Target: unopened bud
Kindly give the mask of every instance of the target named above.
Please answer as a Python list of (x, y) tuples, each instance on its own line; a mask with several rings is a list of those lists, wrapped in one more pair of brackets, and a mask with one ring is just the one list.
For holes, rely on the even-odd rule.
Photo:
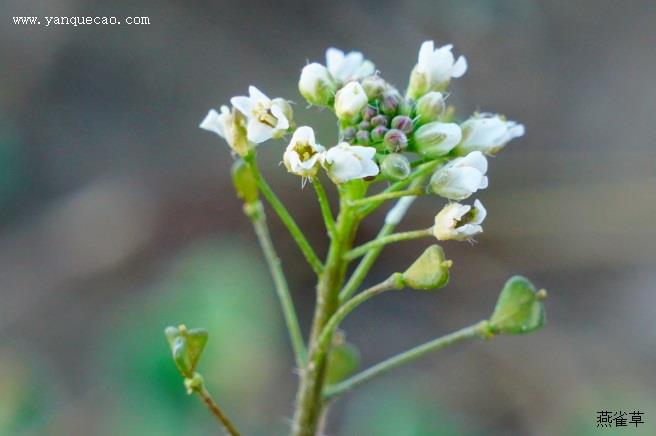
[(439, 92), (432, 91), (424, 95), (418, 100), (415, 108), (419, 123), (423, 124), (438, 120), (445, 107), (444, 99), (443, 95)]
[(411, 119), (407, 116), (402, 115), (398, 115), (392, 119), (391, 124), (391, 128), (400, 130), (406, 134), (412, 133), (413, 129), (413, 123)]
[(446, 260), (444, 252), (439, 245), (433, 244), (427, 248), (403, 274), (403, 278), (405, 285), (411, 288), (423, 290), (440, 288), (445, 286), (448, 282), (449, 278), (449, 269), (452, 265), (452, 261)]
[(391, 129), (384, 135), (384, 144), (387, 149), (393, 152), (398, 152), (404, 150), (407, 146), (407, 138), (405, 134), (401, 130), (395, 129)]
[(387, 116), (383, 115), (377, 115), (371, 119), (371, 122), (372, 126), (387, 126), (389, 119)]
[(370, 143), (370, 135), (368, 131), (364, 130), (359, 130), (356, 134), (356, 140), (358, 144), (365, 145), (369, 145)]
[(363, 110), (362, 115), (362, 119), (366, 121), (369, 121), (378, 114), (378, 111), (374, 108), (370, 106), (368, 106)]
[(354, 140), (357, 132), (357, 129), (354, 127), (347, 127), (341, 131), (341, 136), (342, 140), (350, 143)]
[(298, 86), (300, 92), (309, 103), (321, 106), (328, 106), (332, 103), (336, 90), (336, 86), (328, 70), (322, 65), (318, 63), (312, 63), (305, 66), (302, 71)]
[(359, 129), (362, 130), (369, 130), (371, 129), (371, 125), (369, 121), (363, 120), (358, 125)]
[(237, 159), (233, 164), (231, 170), (233, 184), (238, 196), (245, 204), (250, 204), (258, 200), (259, 192), (255, 178), (249, 166), (241, 159)]
[(360, 84), (354, 81), (348, 83), (338, 91), (335, 97), (335, 113), (340, 120), (350, 122), (357, 121), (361, 111), (367, 106), (368, 98)]
[(431, 122), (420, 127), (414, 132), (414, 142), (417, 152), (425, 156), (433, 158), (442, 156), (447, 154), (460, 142), (462, 135), (460, 127), (456, 124), (450, 123)]
[(383, 141), (384, 137), (388, 130), (387, 126), (381, 125), (380, 125), (376, 127), (371, 131), (371, 140), (375, 143)]
[(387, 178), (395, 180), (402, 180), (408, 177), (411, 172), (411, 166), (408, 158), (401, 154), (396, 153), (392, 153), (384, 157), (380, 165), (381, 173)]
[(386, 87), (386, 83), (383, 79), (378, 76), (374, 76), (365, 77), (361, 82), (363, 88), (369, 100), (371, 100), (380, 97), (384, 91)]
[(380, 104), (380, 108), (383, 113), (390, 116), (394, 116), (397, 112), (402, 99), (401, 95), (395, 90), (389, 90), (384, 92)]

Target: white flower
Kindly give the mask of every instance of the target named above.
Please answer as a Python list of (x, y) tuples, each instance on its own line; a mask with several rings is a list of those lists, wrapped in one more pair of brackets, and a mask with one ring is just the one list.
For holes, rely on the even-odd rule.
[(418, 153), (432, 158), (442, 156), (448, 154), (461, 140), (462, 136), (461, 127), (454, 123), (443, 123), (435, 121), (424, 125), (418, 128), (414, 135), (414, 142)]
[(475, 151), (464, 157), (457, 158), (449, 162), (437, 170), (433, 175), (430, 181), (430, 185), (433, 191), (437, 194), (448, 199), (455, 200), (462, 200), (467, 198), (478, 190), (487, 188), (488, 184), (488, 179), (486, 175), (487, 167), (487, 161), (484, 155), (480, 151)]
[(332, 101), (336, 90), (336, 86), (328, 70), (322, 65), (318, 63), (312, 63), (305, 66), (302, 70), (298, 85), (301, 95), (311, 104), (326, 106)]
[(457, 150), (460, 154), (465, 154), (477, 150), (489, 154), (494, 154), (504, 147), (509, 141), (515, 138), (523, 136), (525, 132), (524, 126), (513, 121), (507, 120), (501, 116), (493, 114), (476, 114), (462, 124), (464, 140), (458, 145)]
[(445, 99), (442, 93), (434, 91), (432, 91), (425, 94), (417, 101), (415, 110), (419, 123), (427, 123), (437, 120), (444, 110), (445, 106)]
[(334, 79), (341, 83), (346, 83), (350, 81), (358, 80), (375, 73), (375, 66), (371, 61), (364, 59), (363, 54), (359, 52), (350, 52), (345, 55), (344, 52), (336, 48), (329, 48), (326, 52), (326, 62), (327, 68)]
[(357, 82), (353, 81), (348, 83), (338, 91), (335, 97), (335, 113), (340, 120), (350, 121), (354, 120), (357, 116), (368, 104), (368, 98), (362, 86)]
[(249, 97), (243, 96), (236, 96), (231, 99), (231, 103), (248, 118), (247, 131), (247, 135), (249, 140), (255, 143), (261, 143), (275, 136), (277, 137), (290, 127), (290, 121), (285, 114), (285, 107), (275, 100), (273, 101), (260, 91), (254, 86), (249, 86)]
[(436, 215), (433, 230), (434, 236), (439, 240), (471, 240), (473, 236), (482, 232), (483, 230), (481, 225), (486, 216), (486, 211), (482, 204), (479, 200), (475, 200), (473, 207), (468, 205), (463, 205), (459, 203), (451, 203), (447, 205)]
[(409, 97), (413, 98), (417, 98), (429, 91), (445, 87), (451, 79), (461, 77), (467, 70), (467, 60), (462, 56), (455, 60), (452, 50), (453, 45), (447, 45), (434, 49), (434, 41), (425, 41), (420, 48), (418, 56), (418, 62), (411, 73), (410, 82), (408, 90)]
[(315, 142), (315, 137), (313, 129), (307, 126), (301, 126), (295, 131), (287, 148), (283, 155), (283, 161), (288, 171), (303, 177), (311, 177), (315, 176), (322, 161), (325, 152), (325, 148)]
[(332, 180), (336, 183), (343, 183), (355, 179), (368, 177), (377, 175), (380, 171), (374, 160), (376, 149), (372, 147), (357, 146), (353, 146), (344, 141), (327, 150), (323, 164)]
[(253, 145), (247, 140), (246, 133), (246, 121), (241, 113), (235, 110), (230, 110), (227, 105), (222, 105), (220, 114), (214, 109), (210, 110), (198, 127), (215, 133), (224, 138), (233, 151), (242, 156), (246, 155)]

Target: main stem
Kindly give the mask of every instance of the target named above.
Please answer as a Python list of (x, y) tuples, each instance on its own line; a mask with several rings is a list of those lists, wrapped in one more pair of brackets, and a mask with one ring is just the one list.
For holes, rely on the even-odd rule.
[(314, 436), (317, 431), (324, 406), (322, 395), (326, 370), (328, 353), (322, 353), (319, 345), (319, 337), (326, 324), (339, 307), (339, 291), (344, 280), (347, 263), (343, 258), (344, 253), (349, 250), (352, 244), (357, 224), (354, 214), (347, 204), (351, 196), (344, 186), (340, 194), (340, 211), (336, 224), (336, 232), (331, 242), (323, 272), (319, 276), (317, 288), (317, 301), (315, 309), (309, 343), (308, 364), (301, 370), (301, 377), (296, 399), (295, 415), (293, 419), (292, 434), (296, 436)]

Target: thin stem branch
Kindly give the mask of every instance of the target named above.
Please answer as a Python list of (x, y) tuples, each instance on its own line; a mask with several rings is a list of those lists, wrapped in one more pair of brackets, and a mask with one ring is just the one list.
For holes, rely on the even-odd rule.
[(260, 200), (253, 203), (244, 205), (244, 210), (246, 214), (251, 220), (253, 225), (274, 282), (275, 289), (282, 309), (294, 352), (296, 364), (298, 368), (302, 368), (306, 361), (307, 357), (306, 349), (287, 281), (278, 256), (273, 245), (268, 227), (266, 221), (266, 216)]
[(319, 203), (322, 215), (329, 235), (331, 239), (335, 237), (336, 231), (335, 222), (331, 207), (324, 188), (319, 178), (315, 176), (311, 182), (315, 189)]
[(239, 436), (240, 434), (233, 423), (230, 420), (223, 412), (213, 399), (203, 384), (193, 388), (193, 392), (195, 392), (211, 412), (223, 426), (226, 433), (231, 436)]
[(399, 191), (385, 192), (358, 200), (353, 201), (351, 205), (357, 207), (361, 206), (365, 206), (372, 203), (376, 203), (383, 202), (387, 200), (399, 198), (407, 196), (416, 196), (425, 194), (425, 190), (419, 188), (407, 189), (409, 190)]
[[(422, 178), (430, 174), (441, 161), (438, 160), (428, 162), (417, 167), (417, 169), (405, 179), (396, 182), (384, 190), (381, 194), (385, 194), (399, 191), (407, 186), (418, 178)], [(374, 211), (385, 202), (383, 200), (379, 200), (371, 203), (361, 208), (359, 212), (361, 217), (365, 217)]]
[(413, 348), (381, 362), (346, 380), (327, 388), (324, 393), (325, 399), (330, 399), (363, 384), (388, 371), (402, 365), (418, 359), (428, 354), (439, 350), (466, 339), (479, 338), (490, 338), (487, 320), (472, 325)]
[(258, 168), (254, 156), (247, 156), (246, 160), (256, 180), (257, 185), (260, 191), (274, 210), (288, 230), (304, 255), (306, 259), (316, 274), (320, 274), (323, 270), (323, 265), (298, 226), (287, 210), (263, 177)]
[(351, 250), (344, 255), (344, 258), (348, 260), (352, 260), (365, 254), (371, 249), (384, 246), (396, 242), (422, 238), (432, 235), (432, 228), (403, 232), (393, 234), (372, 240)]
[(328, 351), (333, 337), (337, 329), (346, 316), (363, 303), (369, 299), (384, 292), (391, 290), (400, 289), (404, 286), (402, 273), (394, 273), (386, 280), (360, 293), (343, 304), (331, 317), (324, 327), (319, 337), (316, 356), (324, 356)]
[[(353, 273), (339, 295), (340, 303), (347, 301), (358, 289), (366, 277), (369, 271), (378, 257), (384, 247), (376, 247), (369, 250), (361, 260)], [(385, 222), (375, 238), (381, 238), (391, 234), (395, 228), (401, 221), (414, 201), (416, 197), (404, 197), (396, 202), (395, 206), (390, 209), (386, 215)], [(410, 187), (415, 188), (421, 186), (427, 175), (422, 175), (411, 182)]]

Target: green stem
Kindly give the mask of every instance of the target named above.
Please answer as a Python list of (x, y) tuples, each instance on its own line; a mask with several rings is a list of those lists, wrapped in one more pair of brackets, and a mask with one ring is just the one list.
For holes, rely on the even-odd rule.
[(245, 214), (250, 218), (262, 249), (271, 274), (273, 278), (274, 284), (282, 309), (294, 352), (296, 364), (298, 368), (302, 368), (305, 364), (307, 359), (305, 346), (301, 331), (287, 281), (278, 256), (272, 242), (266, 221), (266, 217), (262, 204), (259, 200), (253, 203), (244, 205)]
[[(419, 178), (423, 178), (432, 172), (437, 165), (441, 163), (441, 160), (436, 160), (428, 162), (417, 167), (417, 169), (405, 179), (396, 182), (384, 190), (381, 194), (385, 194), (399, 191), (407, 186), (415, 180)], [(359, 212), (360, 217), (365, 217), (374, 211), (383, 204), (385, 200), (379, 200), (371, 203), (361, 208)]]
[(324, 221), (330, 238), (334, 238), (336, 233), (335, 222), (331, 209), (330, 204), (323, 186), (319, 178), (315, 176), (311, 182), (315, 189)]
[(420, 195), (425, 194), (425, 190), (421, 188), (415, 188), (402, 191), (385, 192), (362, 199), (353, 201), (351, 205), (356, 207), (361, 206), (365, 206), (372, 203), (376, 203), (383, 202), (387, 200), (399, 198), (407, 196), (416, 196)]
[(323, 270), (323, 265), (298, 226), (287, 210), (260, 173), (256, 163), (254, 155), (250, 155), (245, 158), (256, 180), (257, 185), (260, 191), (269, 203), (290, 233), (302, 252), (308, 262), (316, 274), (320, 274)]
[(324, 394), (325, 399), (331, 399), (341, 394), (365, 383), (390, 370), (420, 358), (428, 354), (446, 347), (466, 339), (479, 338), (490, 338), (488, 323), (487, 321), (482, 321), (478, 323), (418, 346), (404, 352), (381, 362), (346, 380), (327, 388)]
[[(368, 252), (361, 260), (353, 273), (339, 295), (340, 303), (347, 301), (358, 289), (381, 252), (384, 247), (375, 247)], [(381, 238), (391, 234), (395, 228), (401, 221), (416, 197), (403, 197), (389, 210), (386, 216), (385, 221), (376, 238)], [(422, 176), (424, 177), (419, 177), (412, 181), (410, 187), (415, 188), (421, 186), (427, 175)]]
[(394, 273), (386, 280), (360, 293), (343, 304), (339, 308), (325, 325), (319, 337), (317, 349), (315, 356), (316, 360), (322, 358), (328, 351), (330, 347), (332, 339), (338, 327), (347, 315), (364, 302), (377, 295), (390, 290), (401, 289), (403, 286), (403, 275), (400, 273)]
[(347, 252), (343, 257), (347, 260), (352, 260), (365, 254), (370, 250), (374, 248), (382, 247), (391, 243), (427, 237), (432, 235), (432, 228), (417, 230), (397, 233), (374, 239)]
[(308, 364), (301, 370), (301, 378), (296, 398), (296, 404), (292, 427), (292, 433), (296, 436), (314, 436), (317, 432), (324, 405), (322, 394), (327, 365), (327, 353), (321, 353), (318, 347), (319, 336), (330, 318), (338, 309), (339, 301), (338, 295), (345, 276), (347, 264), (342, 255), (350, 248), (358, 222), (351, 209), (346, 204), (352, 195), (347, 186), (341, 185), (340, 190), (340, 212), (337, 219), (335, 236), (331, 241), (324, 271), (320, 274), (317, 289), (317, 298), (310, 337), (310, 343), (308, 355)]
[(224, 413), (212, 397), (205, 387), (203, 383), (192, 388), (193, 392), (197, 394), (210, 411), (224, 427), (225, 433), (231, 436), (239, 436), (240, 434), (236, 427)]

